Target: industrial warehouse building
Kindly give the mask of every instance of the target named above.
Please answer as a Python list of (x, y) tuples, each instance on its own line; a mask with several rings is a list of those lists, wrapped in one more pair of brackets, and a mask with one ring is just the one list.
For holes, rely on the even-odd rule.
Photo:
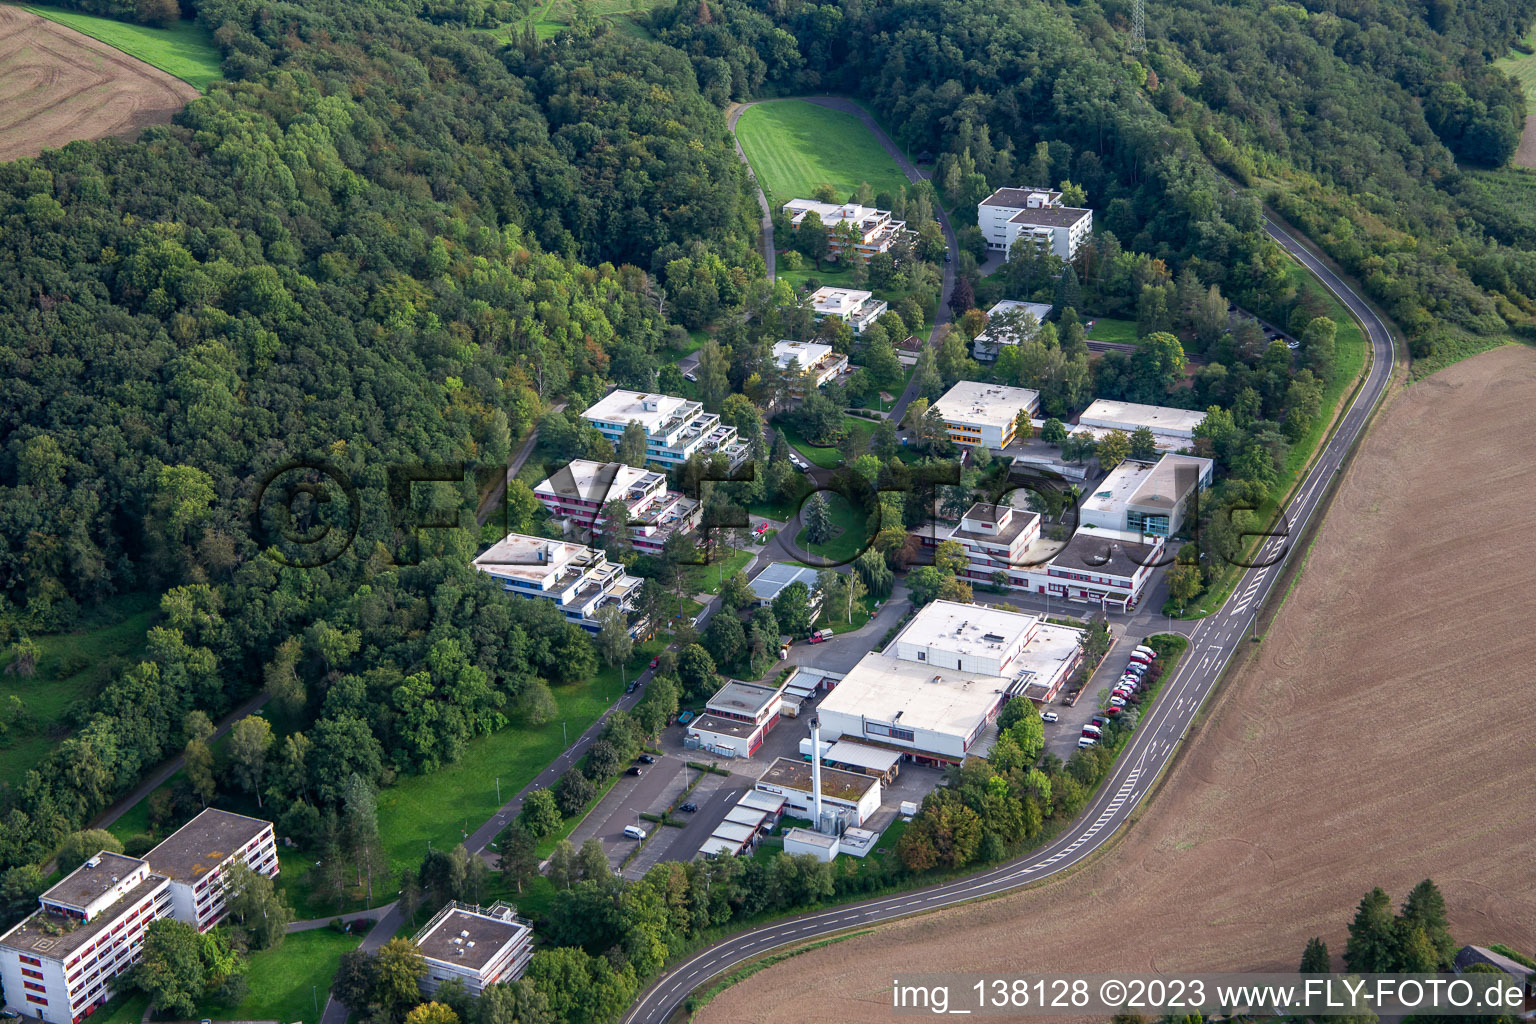
[(1165, 451), (1177, 451), (1190, 448), (1193, 444), (1194, 430), (1205, 420), (1206, 412), (1100, 399), (1091, 403), (1078, 418), (1078, 428), (1098, 438), (1115, 429), (1130, 434), (1144, 426), (1150, 430), (1159, 449)]
[(1177, 533), (1183, 524), (1193, 496), (1209, 487), (1213, 479), (1213, 460), (1168, 453), (1155, 462), (1128, 460), (1113, 470), (1080, 505), (1079, 525), (1107, 530), (1166, 537)]
[[(880, 808), (882, 787), (878, 777), (823, 767), (821, 771), (821, 799), (824, 811), (832, 811), (854, 826), (862, 825)], [(758, 792), (785, 798), (785, 810), (801, 817), (813, 819), (815, 802), (812, 780), (812, 767), (809, 762), (782, 757), (775, 760), (758, 780), (755, 787)]]
[(1005, 699), (1021, 695), (1038, 700), (1052, 699), (1081, 660), (1078, 629), (1046, 623), (1041, 616), (1016, 611), (937, 600), (923, 607), (884, 650), (865, 655), (820, 703), (818, 713), (826, 739), (845, 739), (902, 752), (920, 763), (945, 766), (986, 751), (984, 736)]

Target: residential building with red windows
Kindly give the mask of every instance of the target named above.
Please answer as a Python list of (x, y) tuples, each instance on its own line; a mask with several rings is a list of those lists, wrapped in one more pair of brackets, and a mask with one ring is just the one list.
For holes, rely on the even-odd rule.
[(702, 508), (700, 502), (668, 488), (666, 474), (653, 470), (639, 469), (617, 462), (604, 463), (575, 459), (534, 487), (534, 494), (562, 525), (566, 535), (584, 544), (596, 544), (606, 524), (605, 506), (616, 499), (624, 503), (629, 523), (628, 536), (635, 549), (651, 553), (660, 552), (671, 535), (680, 532), (686, 535), (698, 527)]
[(176, 919), (195, 926), (201, 933), (217, 925), (226, 915), (223, 875), (234, 864), (243, 862), (255, 873), (274, 878), (279, 872), (273, 825), (269, 822), (214, 808), (204, 810), (148, 853), (145, 858), (155, 871), (169, 879)]

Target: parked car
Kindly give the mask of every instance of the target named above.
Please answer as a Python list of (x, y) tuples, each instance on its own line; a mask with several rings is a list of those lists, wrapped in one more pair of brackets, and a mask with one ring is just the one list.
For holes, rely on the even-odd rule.
[(643, 753), (636, 759), (640, 764), (651, 765), (656, 763), (656, 758), (652, 755)]
[(644, 840), (648, 833), (643, 829), (637, 826), (631, 825), (624, 828), (623, 833), (624, 837), (637, 840)]
[(692, 802), (686, 802), (678, 806), (678, 811), (685, 813), (695, 813), (698, 809), (696, 804)]
[(627, 774), (637, 777), (641, 777), (644, 773), (642, 768), (637, 765), (632, 765), (628, 770)]
[(692, 382), (697, 382), (697, 374), (689, 370), (689, 372), (684, 373), (685, 380)]
[(1105, 718), (1098, 716), (1094, 716), (1091, 720), (1091, 724), (1098, 726), (1102, 726), (1105, 722)]
[(1132, 665), (1149, 665), (1152, 659), (1140, 654), (1133, 653), (1130, 657), (1129, 662)]
[(1154, 660), (1157, 656), (1157, 652), (1153, 649), (1145, 645), (1138, 645), (1132, 652), (1143, 654)]
[(1083, 736), (1078, 741), (1078, 747), (1081, 749), (1085, 749), (1096, 744), (1097, 741), (1091, 737)]
[(831, 629), (822, 629), (813, 632), (809, 639), (809, 643), (817, 643), (826, 642), (832, 639), (835, 635)]
[(638, 681), (630, 681), (625, 688), (625, 693), (628, 694), (635, 692), (639, 685)]
[(761, 522), (754, 529), (754, 533), (757, 535), (763, 535), (769, 528), (769, 524), (766, 522)]
[(1106, 714), (1113, 716), (1114, 715), (1118, 715), (1123, 709), (1117, 706), (1113, 706), (1105, 709)]
[(656, 669), (659, 664), (659, 657), (657, 658), (652, 658), (649, 663), (649, 667), (652, 669)]
[(1046, 711), (1041, 714), (1042, 721), (1048, 723), (1054, 723), (1058, 721), (1059, 717), (1057, 713), (1050, 711)]
[(1125, 698), (1119, 697), (1111, 697), (1108, 703), (1110, 707), (1124, 707), (1126, 703)]

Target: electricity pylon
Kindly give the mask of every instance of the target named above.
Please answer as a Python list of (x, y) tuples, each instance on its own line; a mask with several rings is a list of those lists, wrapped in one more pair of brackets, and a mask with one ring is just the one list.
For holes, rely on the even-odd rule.
[(1142, 53), (1145, 49), (1145, 0), (1133, 0), (1133, 25), (1130, 46), (1131, 53)]

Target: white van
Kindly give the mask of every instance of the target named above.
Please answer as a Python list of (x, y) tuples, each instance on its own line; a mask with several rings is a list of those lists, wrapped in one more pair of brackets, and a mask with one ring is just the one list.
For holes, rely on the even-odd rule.
[(629, 839), (640, 840), (646, 839), (648, 833), (643, 829), (637, 826), (631, 825), (624, 828), (623, 833), (624, 837)]
[(1079, 749), (1085, 749), (1096, 744), (1096, 738), (1085, 736), (1079, 739), (1078, 744)]

